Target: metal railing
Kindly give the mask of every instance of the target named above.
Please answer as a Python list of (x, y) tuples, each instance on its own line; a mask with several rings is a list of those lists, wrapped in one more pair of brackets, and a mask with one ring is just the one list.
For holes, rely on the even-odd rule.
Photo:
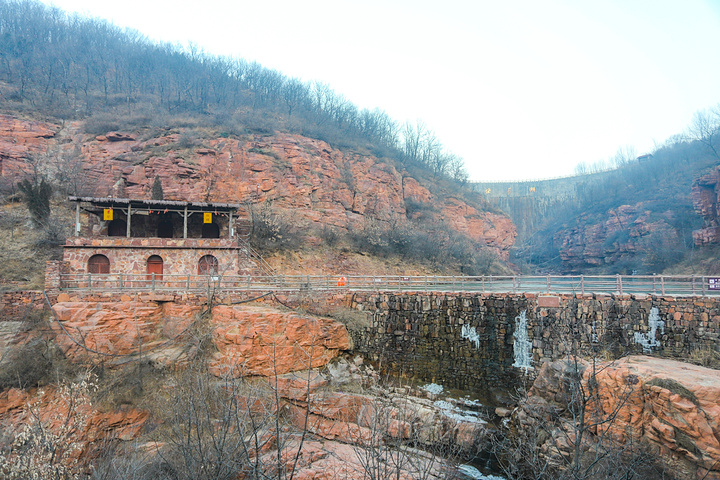
[(216, 291), (256, 291), (263, 290), (304, 291), (315, 290), (388, 291), (507, 293), (566, 294), (646, 294), (676, 296), (720, 296), (720, 278), (700, 276), (461, 276), (331, 275), (271, 275), (263, 276), (148, 274), (84, 274), (62, 274), (60, 284), (63, 291), (87, 290), (102, 291), (205, 291), (211, 288)]

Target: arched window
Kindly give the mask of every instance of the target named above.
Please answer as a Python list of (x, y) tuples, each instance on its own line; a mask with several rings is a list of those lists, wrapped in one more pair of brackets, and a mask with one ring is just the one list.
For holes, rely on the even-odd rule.
[(108, 258), (104, 255), (100, 254), (97, 254), (90, 257), (88, 261), (88, 273), (95, 274), (110, 274), (110, 263)]
[(127, 230), (127, 225), (125, 221), (121, 219), (115, 219), (110, 222), (108, 226), (108, 236), (126, 236)]
[(202, 226), (202, 238), (219, 238), (220, 236), (219, 226), (215, 223), (204, 223)]
[(152, 255), (147, 259), (146, 268), (146, 272), (149, 279), (152, 278), (152, 274), (155, 274), (155, 279), (162, 280), (163, 268), (163, 258), (157, 255)]
[(201, 257), (198, 263), (198, 275), (217, 275), (219, 270), (218, 269), (218, 262), (217, 258), (211, 255), (206, 255)]

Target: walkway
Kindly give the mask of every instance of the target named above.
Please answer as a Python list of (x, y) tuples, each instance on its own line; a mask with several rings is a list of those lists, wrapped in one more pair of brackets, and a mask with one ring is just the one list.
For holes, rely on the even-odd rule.
[(462, 276), (401, 276), (309, 275), (238, 276), (176, 275), (69, 274), (62, 274), (60, 291), (146, 291), (201, 292), (211, 290), (216, 291), (318, 291), (339, 290), (348, 291), (449, 292), (563, 294), (634, 294), (680, 296), (720, 296), (720, 277), (688, 276)]

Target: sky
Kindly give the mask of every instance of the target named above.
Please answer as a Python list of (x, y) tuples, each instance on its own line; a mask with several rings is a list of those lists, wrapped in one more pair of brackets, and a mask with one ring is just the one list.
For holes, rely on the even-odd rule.
[(720, 66), (716, 51), (720, 41), (720, 0), (220, 0), (123, 0), (42, 0), (65, 10), (108, 20), (117, 26), (137, 29), (151, 40), (196, 46), (208, 53), (243, 58), (305, 81), (321, 81), (359, 107), (383, 110), (399, 123), (423, 121), (448, 151), (462, 157), (472, 180), (485, 181), (550, 178), (572, 174), (577, 164), (609, 160), (620, 148), (633, 150), (639, 155), (650, 152), (671, 137), (685, 132), (695, 112), (720, 104)]

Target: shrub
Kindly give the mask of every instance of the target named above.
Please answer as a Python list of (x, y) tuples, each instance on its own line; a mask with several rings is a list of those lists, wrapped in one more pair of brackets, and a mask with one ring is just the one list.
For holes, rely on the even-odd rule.
[(687, 360), (691, 363), (713, 369), (720, 369), (720, 352), (709, 346), (697, 348), (690, 352)]
[(50, 201), (53, 191), (52, 185), (43, 177), (34, 179), (32, 182), (26, 179), (18, 183), (18, 188), (22, 193), (28, 209), (31, 215), (32, 220), (36, 227), (44, 225), (50, 214)]
[(36, 387), (49, 380), (53, 372), (53, 353), (46, 340), (36, 339), (26, 344), (16, 346), (7, 351), (0, 365), (0, 390), (5, 390), (11, 388), (27, 388)]
[(282, 211), (276, 209), (269, 203), (265, 203), (261, 207), (251, 206), (249, 209), (251, 215), (252, 223), (250, 238), (250, 245), (257, 249), (266, 252), (292, 249), (298, 247), (301, 239), (297, 230), (290, 222)]

